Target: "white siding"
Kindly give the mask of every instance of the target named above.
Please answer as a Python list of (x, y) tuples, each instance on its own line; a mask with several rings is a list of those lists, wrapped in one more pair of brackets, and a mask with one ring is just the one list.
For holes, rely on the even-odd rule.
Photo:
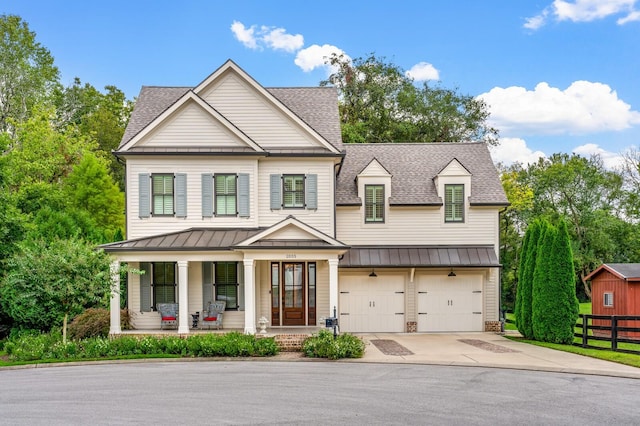
[(383, 224), (364, 223), (364, 207), (338, 207), (336, 219), (337, 223), (337, 239), (348, 245), (408, 245), (412, 244), (431, 245), (467, 245), (492, 244), (498, 247), (498, 209), (480, 208), (469, 208), (465, 223), (445, 223), (442, 211), (443, 207), (393, 207), (387, 209), (388, 213)]
[(485, 276), (484, 287), (484, 321), (499, 321), (499, 268), (491, 268)]
[[(175, 157), (156, 157), (154, 158), (130, 158), (127, 162), (127, 231), (129, 239), (179, 231), (194, 227), (256, 227), (258, 223), (257, 213), (258, 192), (256, 183), (257, 169), (257, 161), (253, 159), (247, 159), (235, 157), (227, 157), (220, 159), (210, 159)], [(187, 218), (163, 217), (153, 217), (142, 219), (138, 217), (138, 173), (187, 173)], [(251, 198), (251, 214), (250, 218), (230, 217), (222, 217), (202, 218), (202, 184), (201, 173), (246, 173), (250, 175)]]
[(232, 73), (228, 73), (218, 82), (201, 95), (207, 102), (241, 129), (257, 143), (264, 148), (275, 147), (316, 147), (321, 145), (311, 137), (312, 136), (300, 127), (269, 101), (236, 75)]
[(287, 239), (291, 240), (312, 239), (316, 239), (318, 238), (301, 229), (296, 226), (288, 225), (281, 229), (268, 235), (268, 239)]
[[(260, 162), (258, 185), (259, 201), (259, 209), (258, 213), (260, 226), (269, 226), (283, 220), (289, 215), (293, 215), (299, 220), (330, 236), (334, 236), (334, 188), (333, 184), (334, 174), (333, 159), (299, 159), (287, 160), (283, 159), (265, 160)], [(270, 194), (269, 187), (271, 174), (317, 174), (317, 188), (318, 210), (296, 209), (286, 209), (270, 210)]]
[(174, 146), (247, 146), (244, 142), (240, 141), (236, 136), (231, 134), (226, 128), (201, 107), (193, 102), (189, 102), (177, 111), (149, 135), (144, 138), (139, 145), (150, 147)]

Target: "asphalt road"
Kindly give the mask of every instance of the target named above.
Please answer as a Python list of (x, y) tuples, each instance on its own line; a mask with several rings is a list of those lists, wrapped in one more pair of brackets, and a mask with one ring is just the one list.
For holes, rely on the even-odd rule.
[(172, 425), (265, 424), (389, 425), (394, 424), (499, 425), (538, 424), (594, 425), (598, 424), (637, 425), (640, 420), (640, 381), (632, 379), (544, 372), (468, 367), (324, 362), (224, 361), (198, 361), (194, 362), (151, 362), (131, 364), (88, 365), (0, 371), (0, 425), (60, 425), (137, 424)]

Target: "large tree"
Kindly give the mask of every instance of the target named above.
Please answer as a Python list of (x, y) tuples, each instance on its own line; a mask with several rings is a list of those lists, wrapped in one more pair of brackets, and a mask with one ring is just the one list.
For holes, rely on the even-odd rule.
[(484, 101), (459, 93), (457, 89), (450, 89), (425, 83), (420, 86), (398, 66), (372, 54), (368, 57), (351, 60), (347, 56), (334, 54), (327, 61), (335, 71), (320, 85), (334, 85), (339, 91), (339, 108), (343, 141), (347, 143), (382, 142), (456, 142), (474, 140), (483, 140), (493, 144), (497, 143), (497, 130), (486, 123), (490, 113)]
[(0, 132), (13, 132), (15, 124), (27, 119), (34, 105), (41, 103), (52, 95), (53, 90), (58, 83), (59, 71), (54, 65), (54, 59), (48, 50), (36, 41), (36, 34), (30, 30), (28, 24), (18, 16), (12, 15), (1, 15), (0, 20)]
[(48, 242), (41, 240), (23, 242), (20, 246), (20, 251), (10, 258), (8, 272), (0, 284), (0, 302), (4, 312), (10, 316), (17, 327), (43, 330), (47, 331), (57, 326), (63, 325), (63, 336), (66, 336), (66, 325), (69, 319), (80, 313), (87, 308), (106, 305), (111, 290), (110, 259), (104, 252), (95, 250), (94, 246), (77, 239), (55, 240)]
[(563, 154), (555, 154), (525, 168), (518, 165), (512, 166), (509, 171), (514, 172), (517, 185), (526, 188), (533, 193), (533, 201), (530, 208), (511, 212), (518, 217), (511, 219), (514, 224), (529, 223), (536, 218), (546, 218), (552, 222), (557, 223), (562, 219), (566, 220), (572, 244), (576, 274), (581, 284), (580, 291), (584, 299), (590, 299), (590, 284), (583, 278), (603, 262), (638, 261), (636, 254), (639, 250), (640, 242), (635, 242), (626, 237), (623, 231), (636, 235), (624, 207), (628, 192), (624, 191), (622, 178), (619, 173), (606, 169), (599, 157), (586, 158), (575, 155)]

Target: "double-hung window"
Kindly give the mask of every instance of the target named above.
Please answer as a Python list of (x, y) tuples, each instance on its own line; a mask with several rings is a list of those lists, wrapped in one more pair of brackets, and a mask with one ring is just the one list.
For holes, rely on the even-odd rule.
[(613, 293), (611, 292), (607, 292), (603, 293), (603, 305), (606, 307), (612, 307), (614, 306)]
[(384, 222), (384, 211), (385, 207), (384, 192), (384, 185), (365, 185), (365, 223), (380, 223)]
[(175, 291), (176, 285), (176, 262), (157, 262), (152, 265), (153, 274), (152, 278), (153, 294), (153, 304), (155, 307), (159, 303), (176, 303), (176, 297)]
[(152, 199), (153, 215), (157, 215), (161, 216), (166, 215), (174, 215), (174, 174), (154, 174), (151, 176), (152, 180)]
[(226, 302), (226, 310), (238, 310), (238, 262), (215, 262), (215, 299), (217, 300)]
[(235, 216), (237, 213), (237, 176), (234, 174), (217, 174), (214, 176), (215, 182), (215, 212), (216, 216)]
[(305, 208), (305, 175), (285, 175), (282, 177), (283, 185), (283, 208)]
[(464, 222), (464, 184), (447, 184), (445, 187), (445, 222)]

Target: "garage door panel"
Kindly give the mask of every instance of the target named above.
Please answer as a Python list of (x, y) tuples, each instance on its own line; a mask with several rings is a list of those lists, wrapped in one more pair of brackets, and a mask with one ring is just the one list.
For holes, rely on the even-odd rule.
[(404, 332), (404, 308), (405, 304), (404, 277), (400, 275), (389, 275), (379, 274), (378, 277), (368, 277), (344, 276), (340, 278), (340, 330), (351, 332)]
[(482, 307), (483, 303), (482, 292), (482, 275), (473, 275), (459, 274), (455, 277), (427, 275), (417, 276), (418, 288), (417, 306), (418, 310), (418, 332), (424, 332), (483, 331), (483, 324)]

